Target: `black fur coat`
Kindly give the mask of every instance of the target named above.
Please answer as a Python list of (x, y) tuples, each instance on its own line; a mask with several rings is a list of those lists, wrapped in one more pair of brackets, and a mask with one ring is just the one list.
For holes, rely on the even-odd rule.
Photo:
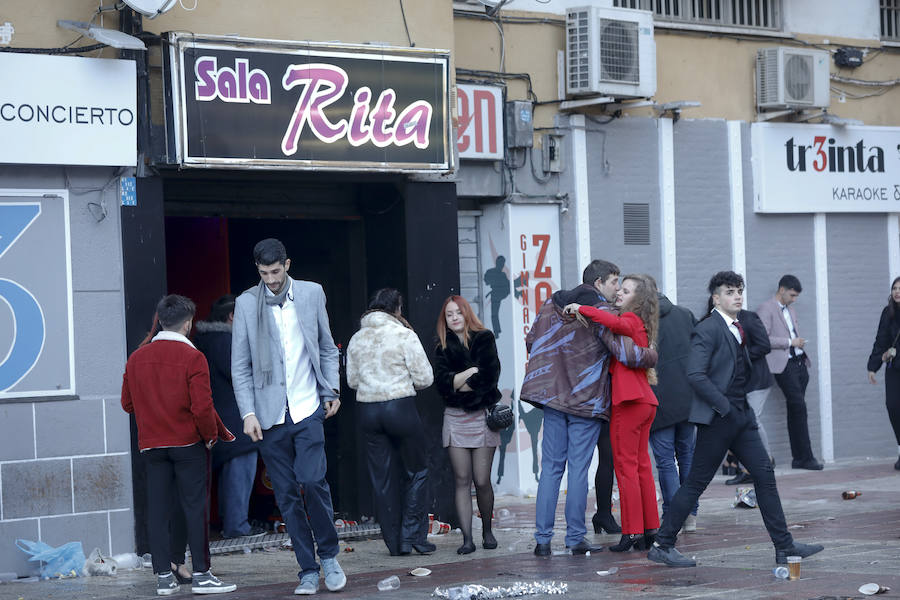
[[(441, 348), (440, 343), (436, 345), (434, 370), (436, 387), (444, 399), (447, 406), (461, 408), (470, 412), (480, 410), (494, 405), (500, 400), (501, 394), (497, 386), (501, 368), (493, 333), (489, 330), (482, 330), (469, 334), (469, 348), (464, 347), (456, 335), (448, 331), (446, 348)], [(476, 365), (480, 371), (468, 379), (469, 386), (474, 390), (470, 392), (458, 392), (453, 389), (454, 375)]]

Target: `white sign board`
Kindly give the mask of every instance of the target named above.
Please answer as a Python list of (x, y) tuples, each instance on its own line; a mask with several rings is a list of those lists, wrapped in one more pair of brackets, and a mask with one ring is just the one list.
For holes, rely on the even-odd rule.
[(137, 145), (136, 74), (135, 61), (13, 53), (0, 53), (0, 163), (125, 166), (136, 166)]
[(527, 358), (525, 339), (541, 305), (559, 288), (560, 277), (559, 210), (557, 205), (535, 205), (495, 204), (484, 206), (480, 223), (482, 267), (484, 284), (483, 313), (485, 326), (495, 332), (500, 360), (503, 367), (498, 385), (502, 394), (501, 403), (512, 405), (516, 419), (513, 427), (501, 433), (501, 445), (497, 454), (496, 477), (499, 493), (523, 494), (536, 492), (539, 475), (539, 451), (544, 410), (518, 400), (518, 392), (525, 374)]
[(459, 157), (467, 159), (502, 160), (504, 156), (503, 97), (503, 87), (457, 84), (457, 103), (459, 124), (457, 130), (457, 142)]
[(753, 123), (751, 128), (753, 167), (756, 198), (755, 211), (763, 213), (823, 213), (834, 212), (877, 213), (900, 212), (900, 127), (835, 126), (826, 125)]

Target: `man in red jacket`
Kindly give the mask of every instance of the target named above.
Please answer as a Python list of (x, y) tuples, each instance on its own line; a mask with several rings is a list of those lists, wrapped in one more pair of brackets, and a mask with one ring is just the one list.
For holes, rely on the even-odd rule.
[[(195, 311), (194, 302), (182, 296), (168, 295), (157, 304), (157, 320), (162, 329), (151, 341), (134, 352), (127, 362), (123, 382), (121, 402), (124, 410), (135, 415), (140, 451), (145, 456), (147, 468), (149, 539), (154, 571), (157, 575), (157, 595), (171, 595), (179, 589), (179, 581), (192, 584), (192, 593), (219, 593), (235, 591), (236, 585), (226, 584), (211, 574), (208, 541), (208, 490), (209, 450), (220, 436), (227, 441), (235, 439), (221, 423), (213, 406), (207, 361), (188, 339)], [(170, 561), (169, 521), (176, 492), (185, 516), (193, 569), (192, 581), (172, 573)]]

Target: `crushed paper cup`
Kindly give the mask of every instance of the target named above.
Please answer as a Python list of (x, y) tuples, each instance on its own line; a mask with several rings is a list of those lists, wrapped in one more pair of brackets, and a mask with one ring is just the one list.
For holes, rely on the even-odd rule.
[(596, 572), (598, 575), (605, 576), (611, 575), (617, 572), (619, 568), (615, 567), (611, 567), (610, 569), (606, 570), (598, 571)]
[(868, 583), (859, 587), (858, 590), (861, 593), (865, 595), (872, 595), (884, 593), (890, 591), (890, 587), (882, 586), (876, 583)]
[(743, 508), (756, 508), (757, 504), (755, 490), (752, 488), (737, 488), (735, 500), (733, 502), (732, 506), (736, 508), (738, 507)]
[(409, 574), (414, 576), (421, 577), (427, 576), (431, 574), (431, 570), (423, 567), (419, 567), (409, 571)]

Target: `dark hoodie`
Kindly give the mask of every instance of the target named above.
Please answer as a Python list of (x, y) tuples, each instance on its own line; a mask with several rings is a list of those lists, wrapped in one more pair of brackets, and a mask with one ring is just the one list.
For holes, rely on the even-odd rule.
[(655, 350), (635, 346), (630, 338), (615, 336), (605, 327), (592, 323), (586, 327), (572, 316), (564, 315), (563, 310), (566, 305), (573, 302), (609, 309), (610, 305), (591, 284), (583, 284), (571, 290), (558, 291), (543, 304), (536, 319), (526, 337), (529, 358), (520, 394), (520, 399), (541, 408), (548, 406), (562, 412), (582, 417), (608, 420), (611, 394), (609, 372), (611, 351), (621, 363), (638, 368), (651, 368), (656, 364), (657, 354)]
[(659, 360), (656, 367), (658, 384), (652, 387), (659, 403), (655, 419), (651, 427), (651, 431), (665, 428), (688, 420), (694, 394), (686, 375), (687, 358), (690, 353), (690, 339), (696, 320), (691, 311), (684, 307), (673, 305), (667, 297), (659, 293), (659, 323), (657, 345)]

